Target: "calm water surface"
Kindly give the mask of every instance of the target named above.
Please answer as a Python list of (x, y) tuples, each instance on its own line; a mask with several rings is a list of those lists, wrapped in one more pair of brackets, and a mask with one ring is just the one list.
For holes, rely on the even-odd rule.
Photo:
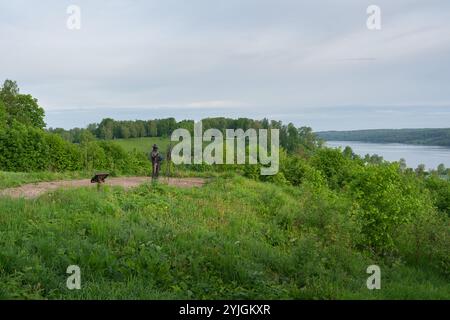
[(398, 161), (403, 157), (406, 161), (408, 167), (416, 168), (420, 164), (425, 164), (427, 169), (435, 169), (439, 164), (443, 163), (448, 169), (450, 166), (450, 148), (434, 146), (428, 146), (382, 143), (369, 143), (353, 141), (329, 141), (325, 144), (330, 147), (341, 147), (342, 149), (349, 145), (352, 148), (353, 152), (361, 156), (365, 156), (367, 154), (377, 154), (381, 156), (386, 160), (391, 161)]

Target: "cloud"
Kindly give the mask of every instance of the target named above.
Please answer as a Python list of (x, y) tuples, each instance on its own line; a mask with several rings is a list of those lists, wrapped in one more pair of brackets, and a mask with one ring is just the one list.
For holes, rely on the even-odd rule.
[[(322, 1), (272, 0), (232, 0), (216, 2), (201, 0), (183, 2), (172, 0), (76, 1), (81, 8), (82, 26), (81, 31), (70, 31), (66, 27), (68, 1), (45, 0), (36, 5), (29, 1), (20, 0), (12, 2), (2, 2), (0, 6), (0, 78), (17, 79), (22, 90), (36, 96), (47, 112), (65, 110), (139, 110), (146, 116), (145, 110), (159, 110), (161, 116), (170, 116), (190, 109), (190, 115), (217, 114), (222, 116), (288, 114), (288, 120), (302, 122), (308, 109), (335, 106), (329, 117), (337, 114), (342, 106), (438, 105), (450, 102), (450, 60), (450, 43), (447, 39), (450, 32), (450, 3), (446, 0), (433, 0), (422, 2), (411, 0), (377, 1), (382, 11), (382, 31), (369, 31), (366, 27), (366, 8), (372, 2), (363, 0)], [(85, 123), (99, 120), (85, 116)], [(367, 127), (374, 124), (366, 120)], [(318, 112), (315, 119), (322, 118)], [(70, 118), (65, 123), (70, 126)]]

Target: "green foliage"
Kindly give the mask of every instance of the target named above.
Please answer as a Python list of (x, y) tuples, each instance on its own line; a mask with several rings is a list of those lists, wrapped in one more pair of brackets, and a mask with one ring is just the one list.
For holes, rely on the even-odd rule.
[(0, 131), (0, 169), (6, 171), (32, 172), (41, 171), (78, 171), (82, 170), (91, 172), (98, 171), (109, 171), (112, 175), (127, 174), (148, 174), (149, 163), (144, 153), (134, 152), (127, 153), (123, 148), (113, 142), (105, 141), (95, 141), (93, 135), (87, 132), (81, 134), (82, 143), (77, 145), (66, 141), (58, 135), (48, 133), (40, 129), (25, 126), (15, 121), (6, 131)]
[(353, 178), (349, 185), (350, 192), (357, 202), (358, 210), (357, 214), (363, 225), (363, 232), (366, 237), (364, 244), (378, 250), (390, 249), (393, 244), (393, 236), (401, 226), (412, 221), (421, 215), (429, 215), (432, 211), (432, 207), (427, 194), (422, 192), (419, 183), (415, 180), (402, 175), (397, 164), (395, 164), (385, 165), (360, 167), (358, 171), (353, 175)]
[[(174, 130), (180, 128), (186, 129), (193, 135), (194, 124), (194, 120), (183, 120), (178, 122), (173, 118), (148, 120), (124, 121), (118, 121), (108, 118), (102, 120), (99, 124), (95, 123), (91, 124), (85, 129), (75, 128), (70, 130), (66, 130), (59, 128), (49, 128), (49, 132), (58, 134), (68, 141), (78, 143), (80, 142), (79, 137), (80, 132), (85, 130), (90, 132), (97, 138), (106, 140), (129, 139), (136, 141), (143, 137), (145, 139), (158, 137), (164, 140), (171, 135)], [(274, 121), (269, 122), (267, 119), (260, 120), (256, 120), (245, 118), (231, 119), (229, 118), (219, 117), (202, 119), (203, 131), (212, 128), (220, 130), (224, 134), (227, 129), (242, 129), (245, 131), (249, 129), (276, 129), (280, 130), (280, 145), (291, 154), (310, 155), (322, 143), (312, 131), (310, 127), (303, 127), (297, 128), (291, 123), (285, 125), (280, 122)]]
[(351, 180), (352, 173), (356, 168), (360, 166), (360, 161), (353, 161), (347, 157), (345, 157), (339, 149), (322, 148), (317, 150), (311, 159), (311, 165), (322, 173), (327, 180), (329, 186), (333, 189), (338, 189), (342, 187)]
[(325, 179), (323, 173), (311, 166), (307, 160), (297, 156), (291, 156), (285, 155), (279, 158), (281, 163), (280, 171), (284, 175), (291, 185), (298, 186), (305, 182), (319, 186), (327, 183)]
[(448, 180), (444, 180), (437, 176), (431, 175), (424, 180), (425, 187), (431, 192), (434, 203), (437, 208), (443, 213), (450, 217), (450, 183)]
[(7, 106), (8, 114), (9, 112), (10, 121), (15, 120), (23, 124), (31, 126), (37, 128), (41, 128), (41, 129), (45, 127), (44, 116), (44, 110), (38, 105), (37, 100), (30, 95), (23, 95), (21, 94), (16, 96), (12, 105)]
[(449, 252), (450, 240), (450, 225), (448, 217), (431, 211), (428, 215), (418, 215), (409, 223), (405, 224), (402, 228), (398, 228), (397, 232), (393, 236), (395, 246), (400, 253), (403, 259), (409, 263), (415, 265), (435, 271), (450, 277), (450, 256)]
[(78, 150), (75, 146), (68, 143), (58, 136), (50, 135), (39, 129), (32, 127), (27, 127), (15, 121), (6, 132), (0, 133), (0, 150), (3, 150), (0, 154), (0, 168), (7, 171), (58, 171), (77, 170), (81, 169), (80, 156)]
[(121, 146), (109, 141), (92, 141), (86, 140), (85, 142), (81, 143), (79, 147), (81, 151), (85, 170), (91, 171), (106, 171), (113, 175), (127, 175), (131, 174), (144, 175), (148, 175), (150, 166), (145, 154), (136, 151), (130, 152), (126, 152)]
[(48, 149), (48, 171), (76, 171), (82, 168), (80, 161), (81, 153), (78, 147), (74, 145), (70, 144), (65, 141), (60, 137), (56, 135), (44, 134), (45, 142)]
[(28, 126), (30, 126), (41, 129), (45, 127), (44, 116), (44, 110), (38, 105), (37, 100), (30, 95), (19, 94), (19, 90), (16, 83), (7, 79), (0, 91), (0, 98), (5, 108), (7, 121), (10, 125), (16, 121)]
[[(120, 146), (105, 142), (96, 142), (91, 126), (84, 130), (76, 129), (70, 132), (61, 129), (48, 132), (44, 131), (44, 110), (37, 104), (37, 100), (30, 95), (19, 94), (19, 89), (16, 82), (7, 79), (0, 91), (0, 170), (25, 172), (48, 171), (77, 171), (84, 170), (88, 171), (107, 170), (114, 174), (146, 174), (147, 172), (144, 154), (134, 153), (126, 153)], [(105, 119), (102, 123), (98, 134), (105, 139), (112, 139), (114, 130), (114, 119)], [(72, 144), (71, 140), (76, 140), (77, 144)]]
[(0, 101), (0, 132), (5, 130), (6, 129), (6, 125), (7, 117), (6, 109), (1, 99)]

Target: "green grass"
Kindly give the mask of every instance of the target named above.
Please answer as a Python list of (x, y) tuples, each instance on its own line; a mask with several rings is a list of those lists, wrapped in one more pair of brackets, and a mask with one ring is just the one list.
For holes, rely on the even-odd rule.
[(170, 138), (158, 137), (145, 137), (141, 138), (119, 139), (113, 141), (123, 147), (126, 151), (131, 152), (135, 150), (138, 152), (143, 152), (147, 153), (151, 152), (153, 144), (157, 144), (161, 152), (165, 153), (170, 142)]
[[(106, 188), (100, 193), (87, 188), (57, 191), (33, 200), (0, 199), (0, 298), (55, 299), (340, 299), (351, 298), (362, 299), (403, 298), (448, 299), (450, 295), (450, 283), (448, 277), (427, 266), (408, 262), (400, 257), (386, 259), (375, 256), (358, 248), (358, 227), (347, 214), (353, 204), (345, 201), (336, 202), (332, 193), (322, 192), (317, 195), (307, 187), (282, 187), (231, 176), (227, 178), (216, 178), (203, 188), (183, 189), (161, 185), (144, 185), (127, 192), (120, 188)], [(372, 264), (380, 265), (382, 272), (382, 290), (370, 291), (366, 288), (366, 267)], [(82, 290), (71, 291), (66, 288), (66, 267), (77, 264), (81, 269)]]
[[(157, 144), (160, 151), (165, 155), (168, 149), (169, 144), (175, 145), (179, 142), (171, 142), (169, 137), (142, 137), (138, 138), (120, 139), (112, 140), (113, 142), (118, 144), (128, 152), (136, 151), (139, 152), (143, 152), (147, 153), (151, 152), (153, 144)], [(202, 142), (204, 147), (210, 144), (210, 142)], [(192, 144), (194, 143), (192, 140)]]

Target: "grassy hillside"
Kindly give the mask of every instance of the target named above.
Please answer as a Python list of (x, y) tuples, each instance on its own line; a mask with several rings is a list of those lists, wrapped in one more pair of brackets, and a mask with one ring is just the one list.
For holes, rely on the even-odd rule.
[(317, 135), (323, 139), (329, 141), (358, 141), (378, 143), (399, 143), (423, 145), (446, 146), (450, 146), (450, 129), (378, 129), (376, 130), (367, 130), (345, 131), (332, 131), (318, 132)]
[[(330, 190), (305, 184), (301, 187), (280, 186), (231, 176), (212, 180), (206, 187), (195, 189), (181, 189), (160, 185), (145, 185), (128, 192), (121, 189), (106, 188), (101, 192), (94, 192), (90, 189), (75, 189), (55, 192), (31, 201), (4, 199), (0, 200), (0, 298), (103, 299), (157, 299), (184, 298), (209, 299), (354, 298), (370, 299), (389, 298), (428, 298), (447, 299), (450, 293), (450, 283), (444, 273), (437, 272), (426, 255), (431, 253), (424, 241), (410, 257), (411, 242), (408, 235), (409, 226), (402, 226), (396, 234), (397, 255), (379, 256), (360, 247), (361, 227), (351, 214), (355, 209), (353, 201)], [(366, 268), (372, 264), (380, 265), (382, 272), (382, 290), (369, 291), (366, 287)], [(66, 268), (70, 265), (77, 265), (81, 267), (82, 290), (70, 291), (66, 288)], [(429, 227), (434, 229), (434, 238), (438, 239), (443, 226), (428, 220)], [(441, 250), (435, 242), (433, 250)]]

